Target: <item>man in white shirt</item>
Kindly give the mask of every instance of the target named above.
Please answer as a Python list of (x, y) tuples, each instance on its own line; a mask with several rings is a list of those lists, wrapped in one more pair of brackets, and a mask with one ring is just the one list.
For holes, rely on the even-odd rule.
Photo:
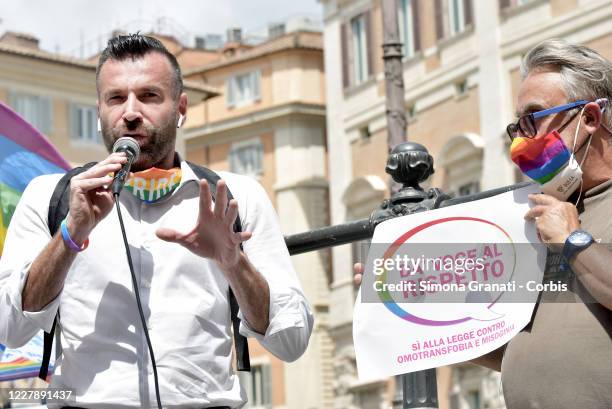
[[(97, 72), (98, 109), (103, 137), (109, 151), (119, 137), (128, 136), (137, 140), (142, 153), (130, 169), (148, 185), (155, 200), (145, 200), (133, 177), (119, 198), (145, 317), (158, 369), (161, 400), (165, 407), (180, 408), (241, 407), (246, 400), (231, 366), (232, 344), (228, 291), (231, 286), (240, 307), (241, 334), (254, 337), (271, 353), (287, 362), (297, 359), (306, 350), (314, 319), (295, 274), (273, 208), (261, 185), (247, 177), (221, 171), (214, 204), (206, 181), (200, 181), (189, 166), (175, 154), (176, 129), (186, 116), (187, 102), (177, 61), (158, 40), (138, 34), (113, 38), (101, 56)], [(12, 348), (22, 345), (41, 328), (49, 331), (58, 310), (62, 350), (50, 387), (74, 390), (76, 401), (54, 403), (51, 407), (114, 408), (156, 407), (151, 360), (134, 295), (118, 222), (109, 177), (127, 161), (125, 154), (115, 153), (72, 179), (70, 189), (70, 211), (60, 231), (51, 238), (47, 218), (50, 196), (61, 175), (37, 177), (24, 192), (9, 227), (0, 266), (0, 342)], [(239, 216), (244, 231), (234, 232), (232, 226)], [(177, 181), (174, 186), (159, 187), (162, 179)], [(228, 202), (227, 187), (236, 198)], [(158, 179), (145, 179), (153, 172)]]

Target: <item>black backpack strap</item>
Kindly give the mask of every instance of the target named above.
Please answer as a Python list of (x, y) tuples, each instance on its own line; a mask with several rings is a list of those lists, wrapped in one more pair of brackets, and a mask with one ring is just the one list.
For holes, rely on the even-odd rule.
[[(49, 203), (48, 218), (48, 226), (52, 238), (58, 230), (61, 223), (67, 215), (69, 210), (69, 191), (70, 181), (72, 177), (87, 170), (96, 164), (96, 162), (92, 162), (83, 166), (72, 169), (62, 176), (54, 190)], [(38, 377), (46, 382), (50, 360), (55, 331), (59, 315), (59, 311), (54, 319), (50, 333), (45, 332), (43, 339), (43, 355)]]
[[(247, 339), (239, 332), (240, 322), (238, 316), (239, 306), (235, 296), (230, 286), (229, 293), (229, 299), (231, 318), (233, 329), (234, 340), (236, 351), (237, 369), (240, 371), (250, 371), (250, 360)], [(218, 174), (208, 168), (197, 165), (187, 161), (188, 164), (198, 178), (207, 180), (210, 186), (212, 197), (214, 201), (216, 197), (216, 186), (217, 182), (220, 178)], [(242, 232), (240, 217), (236, 217), (234, 228), (234, 232)], [(229, 187), (227, 189), (228, 201), (234, 199)], [(242, 243), (240, 247), (242, 250)]]
[(53, 322), (50, 333), (44, 332), (43, 345), (43, 355), (38, 377), (44, 381), (48, 380), (47, 379), (48, 371), (50, 362), (50, 358), (51, 354), (57, 320), (57, 315), (56, 315)]

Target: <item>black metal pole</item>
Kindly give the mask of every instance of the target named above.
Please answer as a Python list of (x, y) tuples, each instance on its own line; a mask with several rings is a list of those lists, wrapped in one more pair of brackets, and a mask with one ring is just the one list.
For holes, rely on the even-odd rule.
[[(399, 37), (399, 31), (397, 9), (397, 0), (382, 0), (383, 40), (383, 53), (386, 89), (386, 111), (389, 151), (392, 152), (407, 139), (407, 125), (405, 115), (405, 95), (403, 76), (402, 43)], [(434, 368), (421, 374), (417, 373), (406, 374), (401, 376), (403, 388), (403, 408), (438, 408), (437, 402), (436, 373)], [(414, 395), (415, 390), (423, 391), (426, 399), (422, 401), (423, 406), (418, 406), (418, 401)], [(392, 198), (395, 193), (395, 186), (390, 184)], [(396, 198), (397, 203), (405, 202), (407, 198)], [(433, 379), (433, 382), (423, 383), (423, 379)], [(418, 201), (424, 200), (426, 197), (420, 197)], [(413, 201), (409, 198), (408, 202)]]
[[(382, 211), (384, 210), (375, 210), (369, 218), (355, 221), (349, 223), (326, 227), (321, 228), (301, 233), (285, 236), (285, 242), (291, 255), (295, 255), (307, 252), (345, 244), (371, 238), (377, 224), (391, 217), (397, 217), (404, 214), (400, 213), (406, 209), (389, 214)], [(450, 206), (482, 199), (490, 197), (526, 186), (532, 182), (522, 182), (522, 183), (506, 186), (456, 198), (443, 198), (435, 208)], [(385, 201), (382, 206), (384, 206), (391, 201)], [(432, 198), (435, 193), (431, 193)]]

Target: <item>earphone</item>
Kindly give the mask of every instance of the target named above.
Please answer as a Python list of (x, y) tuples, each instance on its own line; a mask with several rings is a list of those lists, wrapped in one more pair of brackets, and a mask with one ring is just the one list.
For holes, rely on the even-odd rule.
[(97, 119), (97, 131), (100, 132), (101, 132), (101, 122), (99, 116)]

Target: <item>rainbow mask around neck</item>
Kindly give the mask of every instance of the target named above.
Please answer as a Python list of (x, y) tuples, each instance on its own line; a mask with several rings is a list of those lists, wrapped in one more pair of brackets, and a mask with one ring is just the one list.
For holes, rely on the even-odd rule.
[(129, 191), (140, 200), (149, 203), (153, 203), (170, 194), (179, 186), (182, 176), (182, 172), (180, 168), (166, 169), (151, 168), (143, 171), (133, 173), (131, 177), (125, 183), (124, 188)]

